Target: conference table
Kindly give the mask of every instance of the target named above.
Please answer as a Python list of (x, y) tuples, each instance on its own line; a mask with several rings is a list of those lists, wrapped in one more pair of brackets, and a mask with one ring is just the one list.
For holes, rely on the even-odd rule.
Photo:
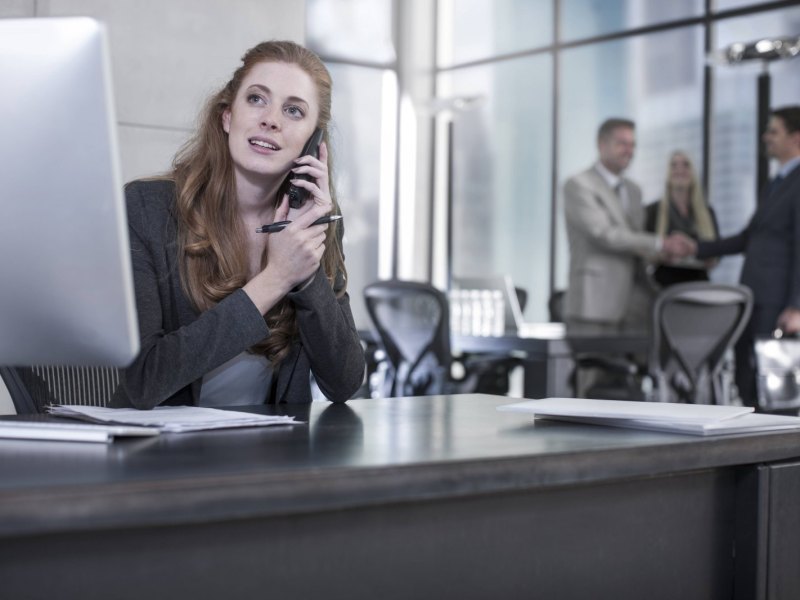
[(193, 598), (437, 598), (598, 598), (631, 599), (800, 598), (800, 510), (800, 432), (765, 433), (707, 438), (532, 419), (530, 415), (496, 411), (508, 398), (472, 394), (354, 400), (344, 405), (320, 403), (296, 407), (256, 407), (251, 411), (295, 415), (305, 423), (288, 426), (175, 434), (103, 444), (0, 440), (0, 595), (5, 598)]
[(567, 336), (562, 323), (529, 323), (522, 332), (508, 332), (500, 336), (453, 335), (451, 341), (454, 353), (488, 353), (517, 356), (523, 368), (523, 396), (527, 398), (571, 397), (575, 395), (573, 380), (576, 356), (590, 354), (606, 356), (648, 355), (650, 339), (645, 335), (591, 336)]

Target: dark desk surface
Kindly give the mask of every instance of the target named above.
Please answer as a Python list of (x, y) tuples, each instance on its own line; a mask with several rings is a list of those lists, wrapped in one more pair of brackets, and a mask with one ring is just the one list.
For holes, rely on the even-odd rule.
[(288, 427), (173, 434), (142, 440), (122, 440), (109, 445), (81, 443), (0, 440), (0, 536), (65, 531), (82, 528), (189, 523), (205, 520), (271, 516), (481, 493), (562, 486), (761, 462), (800, 456), (800, 433), (774, 433), (708, 438), (540, 421), (525, 415), (495, 411), (508, 398), (483, 395), (458, 395), (398, 399), (355, 400), (345, 405), (315, 404), (295, 410), (309, 423)]
[(315, 404), (300, 411), (309, 424), (283, 428), (201, 432), (118, 442), (110, 445), (0, 440), (0, 579), (4, 597), (105, 599), (112, 589), (114, 598), (226, 598), (248, 600), (264, 593), (283, 598), (481, 599), (488, 598), (591, 598), (689, 600), (800, 596), (800, 579), (794, 564), (800, 550), (800, 521), (795, 508), (800, 500), (800, 462), (783, 460), (800, 456), (800, 432), (708, 438), (540, 421), (525, 415), (495, 411), (507, 398), (480, 395), (351, 401), (347, 406)]

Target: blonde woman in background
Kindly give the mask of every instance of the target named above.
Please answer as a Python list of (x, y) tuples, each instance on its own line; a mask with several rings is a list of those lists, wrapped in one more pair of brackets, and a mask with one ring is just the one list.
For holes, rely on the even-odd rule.
[[(669, 160), (664, 197), (646, 207), (646, 230), (653, 232), (661, 237), (676, 232), (680, 232), (696, 240), (715, 240), (719, 236), (714, 212), (705, 200), (695, 170), (687, 154), (679, 150), (672, 153)], [(655, 282), (662, 287), (693, 281), (709, 281), (708, 270), (716, 264), (714, 260), (703, 262), (688, 260), (677, 260), (656, 265), (653, 275)]]

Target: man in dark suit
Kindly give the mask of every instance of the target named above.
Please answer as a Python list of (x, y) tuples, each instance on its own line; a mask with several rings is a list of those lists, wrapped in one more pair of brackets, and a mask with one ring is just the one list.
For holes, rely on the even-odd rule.
[(736, 382), (744, 404), (756, 406), (756, 368), (754, 350), (755, 336), (769, 336), (777, 327), (788, 333), (800, 332), (800, 105), (773, 110), (766, 130), (762, 137), (767, 154), (780, 164), (777, 174), (764, 189), (755, 212), (746, 228), (739, 234), (713, 241), (699, 242), (697, 246), (697, 258), (702, 259), (725, 255), (744, 253), (745, 258), (740, 277), (740, 282), (752, 290), (754, 297), (753, 312), (747, 327), (736, 345)]

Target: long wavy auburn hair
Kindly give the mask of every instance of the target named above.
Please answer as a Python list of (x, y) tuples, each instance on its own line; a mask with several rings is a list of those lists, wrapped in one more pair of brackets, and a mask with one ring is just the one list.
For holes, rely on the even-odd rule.
[[(318, 127), (324, 130), (323, 139), (330, 149), (328, 128), (331, 116), (332, 81), (328, 71), (316, 54), (290, 41), (267, 41), (259, 44), (246, 52), (239, 67), (225, 86), (209, 99), (202, 113), (195, 133), (179, 151), (174, 159), (171, 176), (176, 186), (176, 212), (178, 224), (178, 247), (181, 281), (185, 292), (199, 312), (207, 310), (247, 283), (248, 269), (246, 236), (239, 215), (233, 164), (228, 145), (228, 137), (222, 126), (222, 114), (231, 107), (243, 81), (254, 65), (263, 62), (279, 62), (296, 65), (308, 74), (316, 84), (319, 107)], [(265, 340), (250, 348), (251, 352), (264, 355), (275, 365), (285, 358), (297, 333), (295, 310), (292, 302), (284, 298), (264, 316), (271, 333)], [(346, 292), (346, 272), (337, 227), (329, 227), (321, 267), (339, 297)], [(332, 179), (332, 154), (329, 149), (328, 164), (334, 214), (340, 213)], [(265, 266), (269, 258), (265, 249), (261, 267)]]

